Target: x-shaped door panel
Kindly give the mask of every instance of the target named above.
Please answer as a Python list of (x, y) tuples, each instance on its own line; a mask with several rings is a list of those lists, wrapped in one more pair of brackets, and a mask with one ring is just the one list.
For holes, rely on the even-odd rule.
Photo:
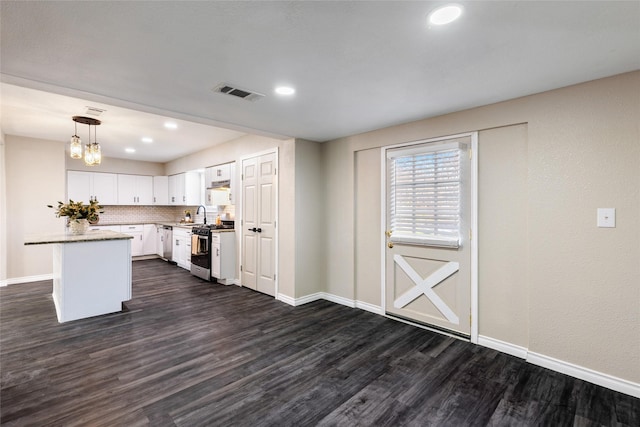
[(459, 318), (453, 311), (435, 292), (433, 288), (459, 270), (459, 263), (450, 261), (425, 278), (423, 278), (412, 268), (402, 256), (398, 254), (394, 254), (393, 259), (395, 264), (399, 266), (416, 285), (397, 298), (394, 302), (394, 307), (398, 309), (405, 307), (421, 295), (425, 295), (442, 314), (450, 322), (457, 325), (459, 324)]

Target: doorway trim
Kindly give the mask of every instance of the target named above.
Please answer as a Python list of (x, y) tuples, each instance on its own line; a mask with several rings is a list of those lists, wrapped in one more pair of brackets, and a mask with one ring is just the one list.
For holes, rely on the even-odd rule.
[(272, 148), (239, 157), (239, 165), (236, 169), (240, 171), (241, 178), (239, 182), (239, 194), (238, 203), (236, 209), (236, 217), (240, 219), (240, 223), (241, 231), (239, 235), (238, 254), (238, 269), (239, 277), (237, 283), (238, 286), (244, 287), (242, 283), (242, 272), (240, 269), (244, 261), (243, 256), (244, 226), (243, 221), (243, 202), (244, 198), (243, 183), (243, 162), (249, 159), (269, 154), (274, 154), (276, 171), (274, 179), (276, 180), (275, 193), (275, 237), (275, 250), (274, 271), (276, 276), (275, 283), (275, 293), (274, 298), (278, 300), (279, 290), (279, 284), (280, 276), (278, 268), (279, 264), (279, 178), (280, 174), (279, 161), (279, 147)]
[[(383, 235), (386, 229), (387, 212), (386, 201), (386, 177), (387, 173), (386, 160), (386, 151), (390, 149), (443, 141), (444, 140), (465, 137), (471, 137), (471, 157), (470, 161), (471, 171), (471, 216), (470, 220), (471, 230), (471, 302), (471, 321), (470, 342), (477, 344), (478, 340), (478, 261), (478, 138), (478, 131), (450, 135), (384, 146), (380, 150), (381, 160), (380, 164), (381, 170), (381, 181), (380, 185), (381, 193), (381, 219), (379, 232)], [(387, 315), (385, 310), (386, 302), (385, 282), (386, 278), (386, 263), (382, 261), (380, 282), (381, 296), (381, 307), (383, 315), (412, 325), (431, 330), (438, 333), (460, 338), (456, 335), (425, 325)], [(380, 248), (381, 260), (385, 260), (385, 243), (384, 239)]]

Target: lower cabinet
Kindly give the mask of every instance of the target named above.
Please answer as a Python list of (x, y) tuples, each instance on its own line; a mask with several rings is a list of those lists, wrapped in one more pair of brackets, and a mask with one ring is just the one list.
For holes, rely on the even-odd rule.
[(175, 227), (173, 229), (173, 257), (172, 261), (176, 262), (177, 265), (181, 267), (189, 270), (191, 266), (190, 264), (191, 244), (191, 231), (183, 228)]
[(235, 232), (212, 232), (211, 253), (211, 275), (219, 281), (226, 284), (226, 281), (230, 281), (234, 279), (235, 275)]
[(132, 236), (131, 243), (131, 256), (139, 256), (144, 255), (144, 246), (143, 237), (144, 225), (121, 225), (121, 233), (127, 234)]
[(155, 224), (140, 224), (136, 225), (100, 225), (90, 226), (89, 230), (108, 230), (127, 234), (132, 236), (131, 243), (131, 256), (156, 255), (159, 247), (162, 252), (162, 240), (159, 244), (157, 240), (162, 238), (162, 233), (158, 233)]

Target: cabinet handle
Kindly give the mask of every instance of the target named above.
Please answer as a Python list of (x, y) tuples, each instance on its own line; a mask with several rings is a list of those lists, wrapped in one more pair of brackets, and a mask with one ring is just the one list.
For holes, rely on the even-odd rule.
[(219, 248), (216, 248), (216, 256), (219, 257), (220, 256), (219, 252)]
[(177, 245), (175, 246), (179, 246), (179, 240), (176, 240), (175, 244)]
[(183, 196), (183, 202), (187, 201), (186, 200), (186, 196)]
[(140, 235), (140, 239), (142, 242), (142, 235)]
[(156, 198), (154, 195), (153, 200), (153, 202), (156, 203)]

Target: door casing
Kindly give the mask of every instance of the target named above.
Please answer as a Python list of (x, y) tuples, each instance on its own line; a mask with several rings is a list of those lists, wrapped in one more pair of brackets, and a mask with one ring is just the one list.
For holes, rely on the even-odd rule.
[[(470, 342), (477, 344), (478, 340), (478, 214), (478, 131), (413, 141), (381, 147), (381, 181), (380, 185), (381, 193), (381, 219), (379, 232), (384, 236), (387, 221), (386, 190), (387, 169), (386, 152), (389, 149), (442, 141), (446, 139), (471, 137), (471, 158), (470, 162), (471, 172), (471, 216), (470, 220), (471, 228), (471, 273), (471, 325)], [(380, 248), (382, 264), (380, 281), (381, 295), (381, 305), (382, 311), (386, 317), (391, 317), (385, 314), (386, 298), (385, 284), (386, 276), (386, 265), (385, 261), (386, 240), (382, 239), (382, 244)], [(443, 334), (459, 337), (441, 330), (407, 320), (394, 317), (394, 319)]]

